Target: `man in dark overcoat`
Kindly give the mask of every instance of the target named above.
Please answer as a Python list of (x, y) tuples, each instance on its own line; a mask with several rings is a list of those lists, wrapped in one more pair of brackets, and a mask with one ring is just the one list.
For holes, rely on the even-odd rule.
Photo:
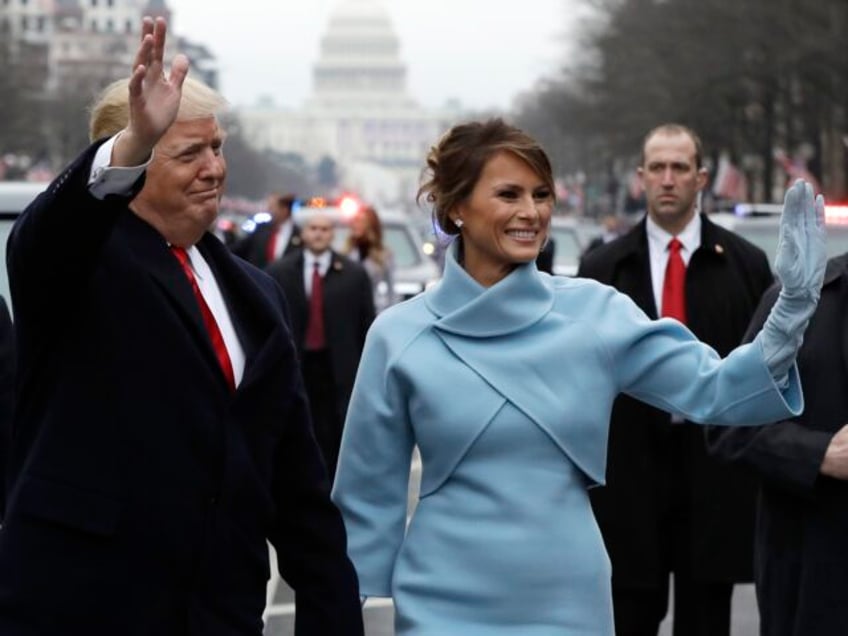
[[(760, 616), (760, 636), (840, 636), (846, 633), (845, 609), (848, 605), (848, 441), (848, 253), (828, 261), (821, 298), (806, 333), (797, 361), (805, 396), (805, 410), (799, 418), (745, 430), (744, 434), (730, 434), (729, 430), (719, 429), (711, 449), (720, 457), (752, 467), (762, 479), (758, 502), (755, 548), (755, 583)], [(766, 293), (751, 323), (747, 339), (751, 340), (766, 318), (779, 292), (777, 285)]]
[(290, 194), (284, 195), (273, 193), (267, 197), (267, 208), (271, 218), (268, 222), (258, 224), (253, 232), (236, 241), (231, 247), (232, 252), (262, 269), (302, 247), (302, 240), (300, 234), (300, 229), (292, 217), (292, 210), (296, 198)]
[(163, 66), (166, 21), (145, 18), (131, 78), (108, 86), (92, 112), (91, 137), (99, 140), (82, 153), (24, 212), (9, 238), (8, 261), (17, 340), (18, 379), (7, 513), (0, 535), (0, 633), (4, 636), (262, 636), (271, 543), (275, 548), (280, 574), (295, 590), (297, 636), (363, 636), (356, 573), (346, 556), (346, 536), (340, 515), (329, 499), (329, 482), (313, 437), (284, 297), (271, 277), (234, 256), (207, 230), (216, 217), (226, 171), (217, 116), (224, 99), (201, 83), (187, 78), (188, 60), (177, 55), (167, 75)]
[[(272, 265), (267, 271), (281, 285), (290, 306), (294, 340), (302, 361), (306, 388), (309, 397), (315, 431), (331, 476), (335, 473), (344, 421), (367, 331), (376, 315), (370, 278), (363, 266), (331, 249), (334, 233), (333, 221), (327, 216), (319, 213), (307, 219), (302, 230), (304, 249)], [(320, 277), (321, 297), (320, 307), (315, 304), (313, 277)], [(323, 344), (310, 341), (318, 320), (323, 331)]]
[[(654, 636), (667, 612), (670, 572), (674, 574), (674, 636), (728, 636), (730, 627), (730, 605), (733, 583), (752, 580), (754, 477), (708, 457), (703, 429), (624, 395), (614, 404), (610, 431), (606, 486), (592, 491), (592, 504), (611, 559), (614, 609), (617, 636)], [(774, 279), (763, 251), (697, 213), (697, 196), (708, 180), (702, 164), (701, 142), (693, 131), (680, 125), (665, 125), (651, 131), (645, 138), (639, 172), (646, 193), (647, 215), (630, 232), (587, 253), (577, 275), (594, 278), (627, 294), (653, 319), (668, 314), (678, 296), (680, 317), (699, 338), (724, 356), (740, 343), (759, 299)], [(678, 290), (670, 285), (671, 240), (676, 238), (684, 272)]]

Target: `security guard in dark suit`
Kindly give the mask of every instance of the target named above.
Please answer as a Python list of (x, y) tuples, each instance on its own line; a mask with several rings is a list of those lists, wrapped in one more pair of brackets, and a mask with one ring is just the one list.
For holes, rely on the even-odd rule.
[[(612, 562), (613, 599), (617, 636), (655, 636), (668, 609), (669, 574), (674, 573), (674, 636), (728, 636), (730, 627), (730, 605), (733, 582), (751, 581), (755, 484), (752, 476), (708, 457), (703, 429), (624, 395), (616, 400), (612, 414), (608, 455), (607, 486), (592, 491), (592, 504)], [(608, 284), (629, 295), (652, 318), (668, 315), (673, 304), (679, 305), (679, 317), (702, 340), (724, 356), (740, 343), (759, 299), (773, 279), (765, 254), (760, 249), (696, 212), (697, 196), (707, 181), (699, 138), (691, 129), (670, 123), (652, 130), (645, 138), (639, 172), (646, 195), (648, 215), (628, 233), (585, 254), (577, 274)], [(671, 286), (672, 238), (675, 255), (682, 259), (679, 289)]]

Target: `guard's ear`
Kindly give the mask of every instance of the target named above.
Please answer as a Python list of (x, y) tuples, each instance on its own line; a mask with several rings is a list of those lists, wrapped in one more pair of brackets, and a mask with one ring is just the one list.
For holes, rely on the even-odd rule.
[(697, 181), (697, 186), (699, 191), (704, 189), (708, 183), (709, 179), (709, 173), (705, 167), (698, 168)]

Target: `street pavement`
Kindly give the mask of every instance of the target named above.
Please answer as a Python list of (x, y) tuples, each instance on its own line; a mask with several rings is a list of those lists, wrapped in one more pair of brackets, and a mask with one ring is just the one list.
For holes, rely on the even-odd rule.
[[(294, 636), (294, 598), (292, 590), (277, 577), (274, 554), (272, 549), (272, 575), (268, 588), (268, 603), (265, 615), (265, 636)], [(758, 636), (759, 620), (753, 585), (738, 585), (734, 591), (731, 621), (732, 623), (731, 636)], [(392, 607), (389, 599), (369, 599), (364, 609), (365, 631), (367, 636), (394, 636)], [(420, 481), (420, 461), (417, 456), (413, 460), (409, 493), (409, 515), (414, 510)], [(662, 625), (659, 636), (671, 636), (671, 618), (673, 614), (673, 600), (671, 601), (669, 615)]]

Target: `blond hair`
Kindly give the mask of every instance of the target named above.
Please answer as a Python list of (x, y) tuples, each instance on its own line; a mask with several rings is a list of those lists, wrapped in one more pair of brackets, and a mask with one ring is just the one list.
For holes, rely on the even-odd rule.
[[(129, 120), (129, 78), (123, 78), (112, 83), (103, 90), (92, 105), (89, 123), (89, 136), (91, 141), (114, 135), (126, 127)], [(227, 103), (223, 96), (205, 84), (190, 77), (186, 77), (182, 89), (182, 95), (177, 120), (188, 120), (216, 115), (226, 108)]]

